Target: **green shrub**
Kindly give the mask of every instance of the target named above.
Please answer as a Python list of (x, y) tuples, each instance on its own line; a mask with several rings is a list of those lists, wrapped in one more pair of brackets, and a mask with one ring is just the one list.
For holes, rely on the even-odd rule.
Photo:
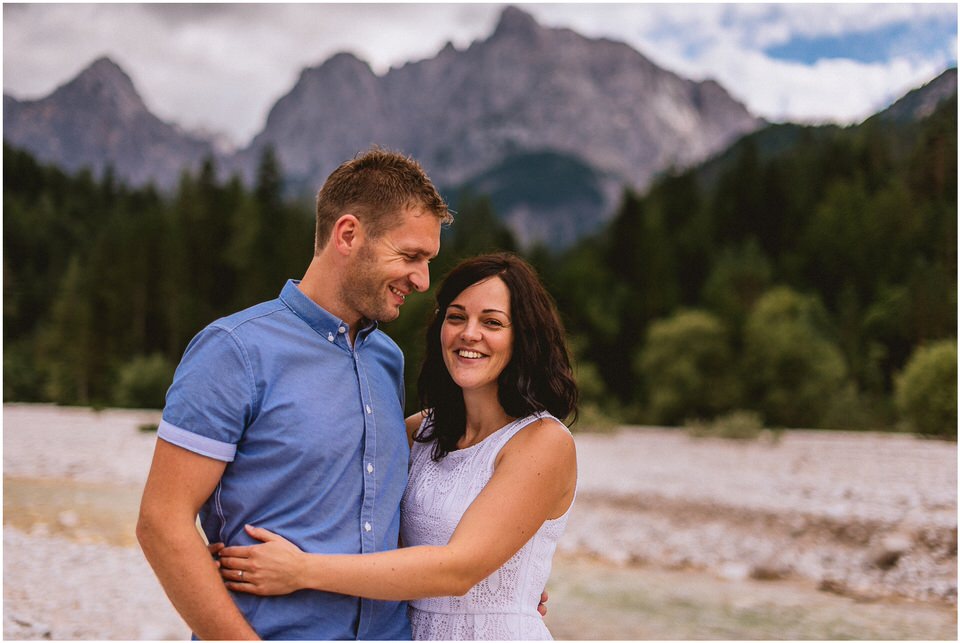
[(607, 433), (612, 432), (619, 428), (623, 423), (606, 409), (593, 402), (589, 402), (579, 405), (576, 422), (570, 427), (573, 432)]
[(850, 382), (845, 385), (837, 388), (829, 398), (819, 424), (821, 428), (840, 430), (889, 430), (893, 428), (895, 420), (891, 401), (885, 396), (866, 394), (860, 391), (854, 383)]
[(724, 247), (703, 287), (702, 300), (710, 309), (714, 311), (735, 330), (740, 331), (749, 312), (755, 303), (768, 289), (772, 281), (772, 269), (769, 261), (756, 241), (751, 238), (742, 247)]
[(120, 368), (117, 383), (114, 388), (113, 402), (116, 406), (131, 408), (163, 408), (165, 395), (171, 383), (175, 367), (159, 353), (148, 356), (139, 356), (132, 359)]
[(805, 296), (784, 286), (770, 291), (759, 300), (749, 315), (745, 329), (744, 379), (749, 386), (749, 404), (757, 408), (772, 425), (790, 427), (820, 427), (828, 409), (832, 396), (846, 381), (847, 368), (841, 352), (831, 337), (828, 316), (816, 296)]
[(726, 408), (734, 407), (738, 400), (738, 389), (733, 366), (734, 362), (727, 330), (718, 317), (703, 311), (681, 311), (669, 318), (655, 322), (650, 327), (645, 344), (635, 361), (635, 369), (644, 382), (651, 422), (661, 424), (678, 424), (688, 417), (709, 417)]
[(709, 423), (699, 420), (689, 421), (684, 425), (689, 436), (697, 438), (710, 437), (738, 440), (755, 440), (766, 437), (773, 442), (778, 442), (783, 431), (765, 429), (762, 417), (758, 412), (746, 410), (735, 410), (718, 417)]
[(896, 380), (896, 404), (901, 417), (912, 429), (920, 434), (957, 439), (957, 340), (944, 340), (917, 349), (907, 363), (902, 373)]
[(37, 358), (27, 346), (18, 345), (4, 346), (3, 355), (3, 402), (45, 401), (44, 392), (43, 371), (37, 363)]

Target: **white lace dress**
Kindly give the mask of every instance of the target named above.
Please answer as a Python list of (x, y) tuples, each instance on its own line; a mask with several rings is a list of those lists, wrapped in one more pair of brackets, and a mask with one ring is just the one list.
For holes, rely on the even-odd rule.
[[(429, 598), (410, 601), (409, 612), (414, 640), (553, 640), (537, 610), (541, 593), (547, 582), (556, 545), (565, 528), (570, 512), (569, 508), (560, 518), (546, 521), (528, 542), (505, 564), (462, 596)], [(431, 459), (433, 443), (414, 442), (411, 453), (410, 478), (402, 501), (401, 532), (404, 545), (446, 545), (463, 514), (491, 478), (496, 456), (509, 439), (529, 424), (542, 417), (557, 420), (545, 413), (516, 420), (472, 446), (449, 453), (437, 463)]]

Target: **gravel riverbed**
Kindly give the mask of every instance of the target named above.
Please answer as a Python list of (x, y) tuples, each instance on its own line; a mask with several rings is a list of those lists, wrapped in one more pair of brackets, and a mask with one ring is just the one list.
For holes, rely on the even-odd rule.
[(893, 434), (787, 431), (778, 442), (743, 442), (689, 437), (681, 431), (658, 429), (629, 429), (610, 435), (586, 434), (577, 436), (580, 483), (577, 507), (561, 545), (561, 551), (589, 553), (617, 562), (651, 565), (657, 567), (707, 569), (727, 578), (801, 578), (815, 581), (822, 589), (865, 599), (889, 596), (957, 603), (957, 444)]
[[(871, 638), (956, 639), (957, 555), (957, 444), (887, 434), (787, 431), (777, 443), (688, 438), (682, 431), (631, 427), (612, 433), (577, 433), (579, 488), (575, 508), (558, 552), (555, 577), (564, 583), (553, 588), (548, 623), (560, 638), (781, 638), (772, 632), (724, 623), (691, 631), (688, 623), (654, 622), (659, 603), (639, 625), (638, 587), (659, 588), (664, 595), (695, 585), (675, 604), (704, 603), (719, 593), (732, 592), (733, 605), (758, 604), (780, 592), (779, 604), (815, 605), (820, 614), (863, 615), (852, 625), (783, 630), (783, 638)], [(190, 633), (165, 598), (135, 542), (132, 525), (156, 436), (137, 427), (159, 421), (158, 411), (90, 410), (13, 404), (4, 405), (4, 639), (183, 639)], [(602, 609), (606, 617), (599, 630), (581, 612)], [(737, 610), (719, 602), (714, 612), (728, 614)]]

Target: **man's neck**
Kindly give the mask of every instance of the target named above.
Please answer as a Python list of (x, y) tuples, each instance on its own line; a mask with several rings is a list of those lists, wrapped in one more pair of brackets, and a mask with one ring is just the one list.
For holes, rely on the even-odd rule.
[(298, 287), (312, 301), (332, 315), (340, 319), (348, 325), (352, 345), (361, 326), (365, 325), (365, 321), (354, 313), (347, 312), (348, 307), (343, 304), (339, 297), (340, 289), (339, 277), (340, 271), (337, 267), (331, 264), (331, 260), (322, 254), (313, 257)]

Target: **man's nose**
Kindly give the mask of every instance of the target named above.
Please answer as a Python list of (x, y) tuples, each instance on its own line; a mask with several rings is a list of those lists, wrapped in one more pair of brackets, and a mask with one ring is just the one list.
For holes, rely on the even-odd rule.
[(414, 289), (419, 292), (425, 292), (429, 287), (430, 282), (429, 271), (429, 265), (425, 262), (424, 262), (411, 273), (410, 278), (411, 283)]

